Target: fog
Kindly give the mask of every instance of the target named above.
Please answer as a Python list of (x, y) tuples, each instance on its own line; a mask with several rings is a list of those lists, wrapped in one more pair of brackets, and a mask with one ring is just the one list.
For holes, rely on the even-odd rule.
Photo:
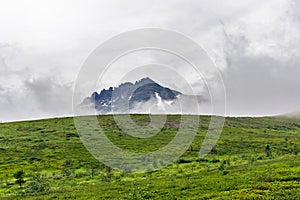
[[(269, 0), (265, 1), (251, 0), (240, 1), (236, 0), (223, 1), (219, 0), (194, 0), (190, 1), (176, 0), (156, 1), (144, 0), (76, 1), (43, 0), (39, 1), (21, 1), (13, 0), (0, 2), (0, 121), (10, 121), (72, 115), (72, 97), (74, 83), (81, 67), (92, 51), (109, 38), (126, 31), (146, 27), (155, 27), (175, 30), (194, 40), (205, 49), (222, 74), (227, 97), (226, 114), (237, 116), (254, 116), (273, 115), (292, 112), (300, 110), (300, 95), (299, 91), (300, 81), (300, 5), (298, 0)], [(128, 69), (117, 66), (129, 66), (137, 61), (141, 64), (161, 63), (183, 69), (184, 67), (172, 57), (154, 53), (146, 53), (130, 57), (115, 65), (114, 73), (122, 75)], [(182, 85), (180, 80), (172, 78), (166, 74), (161, 72), (159, 77), (165, 87), (180, 88), (182, 93), (188, 93)], [(196, 93), (201, 94), (203, 87), (201, 79), (183, 73), (184, 77), (197, 89)], [(96, 89), (106, 88), (110, 86), (117, 86), (122, 79), (118, 78), (108, 78), (101, 81)], [(131, 75), (125, 80), (134, 81), (142, 77)], [(90, 96), (94, 88), (84, 92), (83, 96)]]

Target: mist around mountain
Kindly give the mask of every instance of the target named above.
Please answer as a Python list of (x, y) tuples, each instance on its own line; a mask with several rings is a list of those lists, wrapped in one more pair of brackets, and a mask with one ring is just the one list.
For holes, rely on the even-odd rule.
[(188, 113), (199, 114), (199, 105), (205, 102), (205, 98), (198, 95), (186, 95), (180, 92), (161, 85), (150, 78), (146, 77), (133, 83), (129, 82), (123, 83), (116, 87), (110, 87), (107, 89), (102, 89), (99, 93), (95, 91), (91, 95), (91, 96), (84, 99), (81, 105), (83, 108), (90, 107), (100, 114), (109, 114), (114, 113), (118, 114), (133, 113), (143, 114), (141, 113), (164, 114)]
[(287, 113), (279, 116), (283, 117), (290, 118), (300, 119), (300, 110), (299, 112), (298, 112)]

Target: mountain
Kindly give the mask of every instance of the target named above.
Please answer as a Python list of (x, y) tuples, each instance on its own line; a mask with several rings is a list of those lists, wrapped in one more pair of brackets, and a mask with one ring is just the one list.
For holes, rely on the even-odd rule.
[[(137, 112), (147, 112), (148, 107), (153, 107), (153, 105), (164, 106), (164, 104), (170, 106), (172, 103), (183, 95), (182, 93), (160, 85), (148, 77), (147, 77), (133, 83), (129, 82), (123, 83), (117, 87), (111, 87), (108, 89), (104, 89), (99, 92), (101, 93), (94, 92), (91, 96), (84, 99), (82, 105), (90, 105), (95, 108), (97, 112), (101, 114), (105, 114), (113, 112), (116, 113), (128, 113), (134, 110)], [(142, 105), (147, 102), (147, 105)]]

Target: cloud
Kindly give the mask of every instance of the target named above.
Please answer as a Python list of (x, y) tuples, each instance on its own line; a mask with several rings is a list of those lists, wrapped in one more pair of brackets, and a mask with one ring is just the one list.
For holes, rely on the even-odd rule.
[[(228, 108), (229, 114), (244, 115), (259, 115), (278, 114), (300, 110), (300, 93), (296, 92), (300, 84), (299, 76), (300, 76), (299, 64), (300, 58), (300, 28), (291, 12), (292, 7), (288, 4), (275, 15), (274, 19), (270, 18), (267, 22), (262, 19), (251, 23), (251, 18), (246, 19), (250, 21), (245, 21), (229, 25), (224, 27), (225, 42), (224, 49), (224, 53), (227, 67), (224, 73), (228, 99)], [(249, 31), (253, 28), (255, 30), (259, 27), (260, 31)], [(274, 16), (273, 12), (270, 16)]]
[[(71, 102), (71, 84), (75, 79), (82, 64), (88, 56), (97, 46), (111, 37), (122, 32), (143, 27), (159, 27), (175, 30), (188, 36), (204, 47), (224, 76), (225, 85), (227, 89), (229, 114), (244, 115), (255, 115), (274, 114), (299, 110), (299, 96), (297, 92), (300, 58), (300, 3), (296, 0), (269, 0), (265, 1), (253, 0), (240, 1), (236, 0), (223, 1), (219, 0), (192, 0), (188, 2), (180, 0), (161, 1), (157, 0), (131, 1), (114, 0), (110, 1), (51, 1), (43, 0), (38, 2), (31, 0), (24, 2), (13, 0), (0, 2), (0, 119), (5, 120), (11, 120), (52, 116), (69, 113)], [(149, 58), (142, 62), (159, 60), (171, 65), (177, 65), (171, 57), (158, 56)], [(182, 86), (181, 82), (171, 78), (169, 82), (160, 74), (160, 78), (165, 85), (174, 88)], [(201, 89), (201, 81), (191, 76), (190, 81), (196, 87)], [(115, 74), (122, 75), (124, 71), (115, 69)], [(90, 95), (90, 91), (86, 91), (86, 96)]]
[(1, 97), (0, 102), (0, 119), (6, 121), (21, 119), (46, 118), (45, 117), (63, 116), (70, 115), (72, 114), (71, 102), (72, 102), (72, 83), (59, 83), (56, 79), (56, 77), (39, 77), (27, 79), (22, 79), (22, 77), (18, 76), (22, 82), (16, 87), (9, 87), (11, 86), (0, 87), (0, 93)]
[(55, 77), (40, 77), (38, 78), (33, 78), (29, 80), (24, 80), (24, 86), (28, 91), (28, 95), (32, 100), (36, 102), (35, 106), (37, 106), (40, 111), (51, 114), (58, 115), (70, 114), (72, 109), (71, 107), (72, 95), (72, 83), (66, 84), (62, 84), (57, 81)]
[(49, 117), (57, 116), (70, 115), (72, 111), (71, 107), (72, 83), (66, 82), (60, 78), (60, 71), (55, 68), (50, 69), (46, 74), (25, 66), (18, 66), (15, 61), (18, 60), (22, 53), (16, 46), (7, 44), (1, 44), (0, 49), (0, 119), (5, 121), (25, 119)]

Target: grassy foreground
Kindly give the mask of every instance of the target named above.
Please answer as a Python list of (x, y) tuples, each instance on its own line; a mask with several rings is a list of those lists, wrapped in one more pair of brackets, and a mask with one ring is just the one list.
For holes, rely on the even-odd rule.
[[(83, 145), (78, 135), (72, 118), (54, 119), (0, 124), (0, 199), (152, 199), (300, 199), (300, 120), (284, 118), (227, 118), (222, 134), (216, 146), (210, 154), (203, 159), (198, 158), (199, 149), (206, 133), (210, 117), (202, 117), (198, 132), (192, 145), (178, 161), (169, 166), (157, 171), (141, 173), (125, 173), (105, 166), (93, 158)], [(112, 142), (122, 148), (134, 152), (144, 152), (153, 151), (167, 144), (176, 134), (181, 116), (169, 116), (166, 124), (161, 133), (151, 138), (144, 139), (131, 137), (120, 130), (115, 123), (112, 116), (99, 116), (99, 122)], [(132, 117), (138, 124), (147, 124), (150, 118), (146, 115), (133, 115)]]

